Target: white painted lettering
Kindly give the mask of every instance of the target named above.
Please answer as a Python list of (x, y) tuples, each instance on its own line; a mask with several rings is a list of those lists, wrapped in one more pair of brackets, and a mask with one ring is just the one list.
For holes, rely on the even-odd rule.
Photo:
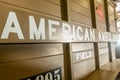
[(90, 37), (91, 41), (95, 41), (95, 33), (94, 29), (90, 29)]
[[(33, 39), (33, 40), (36, 39), (39, 40), (40, 39), (40, 36), (42, 40), (45, 40), (46, 39), (46, 36), (45, 36), (45, 19), (43, 18), (40, 19), (39, 27), (38, 28), (36, 24), (33, 16), (29, 16), (29, 25), (30, 25), (30, 39)], [(41, 36), (42, 36), (42, 37)]]
[(62, 28), (64, 36), (66, 34), (70, 34), (71, 30), (71, 29), (70, 25), (66, 23), (62, 23)]
[(80, 26), (77, 28), (77, 37), (81, 42), (83, 39), (83, 35), (80, 34), (84, 31), (83, 30)]
[(66, 23), (62, 23), (62, 25), (63, 37), (65, 40), (70, 40), (71, 38), (70, 34), (71, 32), (71, 26), (70, 25)]
[(100, 31), (99, 32), (99, 37), (98, 35), (99, 39), (98, 37), (99, 41), (102, 41), (102, 35)]
[(85, 28), (85, 39), (84, 37), (85, 41), (89, 40), (88, 41), (90, 40), (89, 33), (87, 28)]
[(52, 27), (54, 26), (52, 25), (56, 25), (59, 26), (60, 24), (60, 22), (58, 21), (48, 20), (49, 32), (49, 40), (58, 40), (60, 38), (56, 36), (55, 37), (56, 31), (56, 29)]
[(75, 30), (75, 25), (73, 25), (72, 30), (72, 40), (75, 39), (76, 35)]
[(1, 37), (1, 39), (8, 39), (10, 33), (16, 33), (17, 34), (19, 39), (24, 39), (24, 37), (20, 27), (20, 24), (19, 23), (16, 15), (15, 12), (9, 12), (9, 14), (7, 20), (7, 21), (3, 30)]

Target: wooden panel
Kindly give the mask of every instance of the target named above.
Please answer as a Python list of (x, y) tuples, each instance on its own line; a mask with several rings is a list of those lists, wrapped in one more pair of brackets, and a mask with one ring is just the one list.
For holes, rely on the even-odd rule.
[(110, 31), (112, 32), (116, 32), (115, 20), (115, 16), (114, 13), (115, 15), (114, 9), (114, 5), (112, 5), (112, 4), (109, 0), (108, 7), (109, 19)]
[(103, 66), (103, 65), (108, 63), (109, 61), (109, 55), (107, 54), (102, 55), (100, 57), (100, 61), (99, 59), (100, 63), (100, 67)]
[(102, 17), (102, 21), (101, 19), (100, 21), (101, 15), (100, 17), (97, 13), (96, 16), (96, 20), (102, 23), (103, 24), (105, 24), (105, 16)]
[(62, 80), (65, 80), (64, 73), (64, 67), (62, 67), (62, 73), (61, 77), (62, 75)]
[(112, 57), (113, 60), (116, 59), (115, 47), (115, 43), (111, 43), (111, 47)]
[(107, 30), (103, 28), (97, 27), (97, 30), (104, 31), (105, 31)]
[[(96, 18), (97, 28), (100, 30), (102, 30), (106, 31), (106, 27), (105, 14), (104, 4), (104, 0), (95, 0), (96, 5), (95, 3), (96, 11)], [(103, 29), (101, 29), (101, 28), (102, 28)]]
[[(78, 5), (78, 4), (71, 1), (70, 6), (71, 4), (70, 8), (71, 6), (71, 10), (79, 13), (86, 16), (91, 17), (91, 13), (90, 9), (86, 9), (85, 7)], [(90, 7), (89, 6), (89, 8), (90, 8)]]
[[(70, 3), (70, 18), (72, 22), (75, 22), (84, 24), (88, 25), (92, 27), (91, 16), (90, 2), (90, 0), (71, 0)], [(87, 25), (87, 27), (88, 27), (88, 26)]]
[(75, 3), (88, 9), (90, 9), (90, 0), (71, 0), (72, 2), (76, 2)]
[(91, 20), (92, 19), (88, 17), (78, 13), (73, 11), (71, 11), (70, 15), (71, 13), (71, 21), (81, 23), (91, 26), (92, 25)]
[(94, 58), (94, 50), (90, 50), (86, 51), (73, 53), (73, 63), (77, 63), (82, 61), (87, 60), (91, 58)]
[(61, 9), (59, 4), (58, 6), (58, 2), (60, 5), (60, 0), (53, 0), (55, 1), (51, 0), (53, 1), (49, 0), (33, 0), (35, 1), (27, 0), (22, 0), (18, 1), (14, 0), (1, 0), (0, 2), (5, 2), (5, 3), (19, 7), (26, 8), (24, 9), (29, 9), (37, 12), (46, 14), (58, 17), (61, 17)]
[(96, 2), (96, 8), (98, 9), (99, 6), (100, 8), (100, 10), (105, 13), (104, 9), (105, 11), (104, 6), (104, 0), (95, 0)]
[(112, 23), (110, 26), (110, 32), (116, 32), (116, 29), (114, 25)]
[(103, 31), (106, 31), (106, 26), (105, 22), (101, 22), (97, 20), (96, 24), (97, 22), (97, 30), (99, 27), (99, 30), (103, 29)]
[(1, 62), (13, 61), (21, 59), (25, 59), (38, 58), (42, 57), (56, 55), (64, 53), (63, 52), (62, 44), (18, 44), (16, 45), (0, 45), (0, 52), (1, 50), (0, 57), (0, 62), (3, 63)]
[(8, 63), (4, 64), (0, 64), (0, 76), (1, 80), (21, 80), (19, 79), (23, 78), (37, 74), (42, 73), (40, 72), (45, 72), (50, 70), (58, 68), (63, 66), (63, 55), (59, 55), (61, 56), (55, 56), (38, 59), (36, 59), (21, 61)]
[(99, 63), (100, 67), (109, 62), (109, 54), (108, 47), (108, 43), (98, 43), (99, 53), (99, 61), (100, 65)]
[(93, 43), (73, 43), (72, 46), (73, 57), (74, 71), (74, 80), (79, 80), (84, 77), (88, 75), (90, 73), (95, 70), (95, 63), (94, 54), (94, 50)]
[(60, 3), (60, 0), (46, 0), (47, 1), (58, 5), (62, 5)]
[(98, 43), (98, 48), (107, 48), (108, 47), (108, 43)]
[(102, 48), (100, 49), (99, 50), (99, 55), (109, 54), (107, 53), (109, 53), (108, 48)]
[(86, 76), (95, 70), (95, 59), (93, 58), (90, 59), (85, 61), (79, 62), (81, 63), (74, 64), (74, 80), (79, 80), (84, 77)]
[(73, 43), (72, 46), (72, 50), (73, 52), (82, 51), (94, 49), (93, 44), (94, 43)]

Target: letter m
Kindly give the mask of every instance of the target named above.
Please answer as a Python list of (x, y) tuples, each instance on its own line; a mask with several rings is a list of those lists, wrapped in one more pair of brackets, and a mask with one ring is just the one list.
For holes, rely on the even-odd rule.
[(30, 30), (30, 39), (35, 39), (39, 40), (41, 38), (43, 40), (45, 40), (46, 39), (45, 34), (45, 20), (46, 19), (42, 18), (40, 20), (38, 28), (35, 22), (35, 20), (33, 16), (29, 16), (29, 20)]

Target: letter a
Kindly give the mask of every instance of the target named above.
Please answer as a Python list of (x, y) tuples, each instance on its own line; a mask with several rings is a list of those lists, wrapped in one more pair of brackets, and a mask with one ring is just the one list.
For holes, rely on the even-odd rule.
[[(19, 23), (17, 19), (17, 17), (15, 13), (16, 12), (9, 12), (9, 14), (7, 20), (7, 21), (3, 30), (1, 37), (1, 39), (8, 39), (10, 33), (16, 33), (17, 34), (19, 39), (24, 39), (24, 37), (20, 27)], [(14, 24), (14, 26), (11, 25)]]

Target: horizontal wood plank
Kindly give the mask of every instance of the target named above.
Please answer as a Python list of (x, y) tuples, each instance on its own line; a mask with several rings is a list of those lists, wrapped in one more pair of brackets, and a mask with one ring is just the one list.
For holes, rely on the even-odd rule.
[(70, 3), (70, 16), (71, 22), (75, 22), (87, 25), (92, 26), (91, 14), (90, 7), (90, 0), (71, 0)]
[(86, 8), (86, 9), (90, 9), (90, 0), (71, 0), (71, 2), (73, 2)]
[(38, 58), (47, 56), (51, 56), (56, 55), (63, 54), (63, 51), (62, 44), (20, 44), (18, 45), (0, 45), (1, 54), (0, 55), (0, 63), (11, 61), (14, 61), (24, 59)]
[(58, 5), (62, 5), (60, 3), (60, 0), (46, 0), (47, 1)]
[[(0, 2), (2, 3), (3, 2), (7, 4), (14, 5), (15, 7), (17, 7), (15, 6), (20, 7), (33, 10), (33, 11), (37, 11), (37, 12), (46, 14), (55, 16), (60, 17), (61, 17), (61, 9), (60, 5), (57, 5), (53, 3), (53, 0), (51, 3), (51, 1), (43, 0), (33, 0), (35, 1), (27, 0), (22, 0), (18, 1), (14, 0), (8, 0), (10, 1), (6, 0), (1, 0)], [(58, 1), (59, 0), (55, 0), (54, 2), (56, 2), (57, 1), (58, 4)]]
[(63, 66), (63, 55), (59, 55), (61, 56), (55, 56), (43, 58), (30, 60), (21, 61), (8, 63), (4, 64), (0, 64), (0, 76), (1, 80), (19, 80), (23, 78), (27, 78), (26, 77), (38, 74), (44, 72), (58, 68), (62, 68)]
[(73, 43), (72, 46), (72, 51), (75, 52), (88, 50), (94, 49), (93, 44), (94, 43)]
[(90, 59), (85, 61), (79, 62), (81, 63), (74, 64), (74, 80), (81, 80), (81, 79), (89, 74), (95, 70), (95, 59), (93, 58)]
[(98, 48), (107, 48), (108, 47), (108, 43), (98, 43)]
[(94, 50), (90, 50), (86, 51), (73, 53), (73, 63), (77, 63), (83, 61), (91, 59), (89, 58), (94, 58)]
[(109, 18), (110, 28), (111, 33), (112, 32), (116, 32), (115, 17), (115, 15), (113, 14), (115, 14), (113, 5), (110, 3), (109, 2), (108, 7)]
[(112, 58), (113, 60), (116, 59), (116, 54), (115, 47), (115, 43), (111, 43), (111, 48)]
[(86, 16), (81, 14), (74, 11), (71, 11), (70, 15), (71, 21), (81, 23), (86, 24), (91, 26), (92, 25), (91, 18), (92, 17), (88, 17)]
[(106, 30), (106, 26), (105, 22), (102, 22), (98, 20), (96, 21), (97, 25), (97, 29), (101, 29), (100, 28), (102, 29), (103, 28), (105, 32)]
[(109, 57), (108, 52), (107, 54), (101, 55), (99, 59), (100, 63), (100, 67), (101, 67), (105, 64), (109, 63)]
[[(86, 9), (86, 8), (77, 4), (73, 2), (70, 3), (71, 7), (70, 5), (71, 10), (79, 13), (86, 16), (91, 17), (91, 13), (90, 9)], [(89, 7), (90, 7), (90, 6), (89, 5)]]
[(96, 13), (96, 19), (97, 29), (106, 31), (106, 26), (105, 15), (104, 4), (104, 0), (97, 0), (95, 1)]
[(104, 55), (109, 53), (108, 48), (99, 48), (99, 55)]

